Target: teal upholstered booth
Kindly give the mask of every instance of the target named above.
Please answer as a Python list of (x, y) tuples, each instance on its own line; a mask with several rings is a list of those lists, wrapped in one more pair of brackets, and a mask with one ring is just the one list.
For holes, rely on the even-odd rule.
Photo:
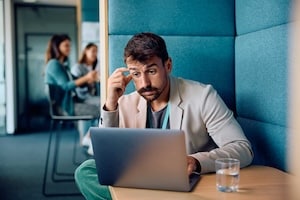
[[(187, 0), (108, 0), (108, 21), (109, 73), (112, 73), (115, 68), (123, 66), (123, 50), (126, 43), (131, 36), (139, 32), (153, 32), (162, 36), (166, 41), (169, 53), (173, 61), (173, 75), (195, 80), (212, 85), (219, 93), (229, 108), (234, 111), (245, 133), (253, 145), (255, 156), (253, 163), (272, 166), (286, 171), (287, 125), (286, 115), (287, 107), (287, 56), (288, 48), (287, 44), (290, 4), (290, 0)], [(133, 91), (133, 85), (126, 92)]]
[(236, 0), (236, 28), (237, 34), (235, 44), (235, 66), (236, 100), (236, 108), (238, 119), (244, 130), (247, 136), (252, 143), (255, 153), (254, 164), (261, 164), (273, 166), (282, 169), (287, 170), (286, 160), (288, 131), (287, 126), (287, 119), (288, 65), (288, 40), (290, 20), (291, 1), (287, 0), (254, 0), (248, 1), (240, 0)]
[(108, 8), (109, 40), (109, 69), (111, 73), (116, 67), (124, 66), (123, 59), (123, 49), (129, 38), (134, 34), (141, 32), (153, 32), (162, 36), (166, 41), (169, 53), (173, 61), (173, 75), (179, 76), (192, 79), (211, 84), (217, 89), (227, 104), (231, 109), (235, 109), (234, 82), (234, 37), (235, 33), (234, 4), (234, 0), (212, 0), (191, 0), (187, 1), (183, 0), (146, 0), (142, 1), (132, 0), (109, 0)]

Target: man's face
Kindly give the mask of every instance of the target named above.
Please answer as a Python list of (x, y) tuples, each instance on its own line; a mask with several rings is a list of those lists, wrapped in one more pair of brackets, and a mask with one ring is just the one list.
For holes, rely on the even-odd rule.
[(171, 71), (171, 61), (169, 60), (164, 63), (162, 61), (159, 57), (156, 56), (143, 63), (127, 58), (126, 63), (135, 85), (137, 92), (147, 100), (151, 102), (158, 99), (162, 93), (166, 93), (169, 88), (169, 74)]

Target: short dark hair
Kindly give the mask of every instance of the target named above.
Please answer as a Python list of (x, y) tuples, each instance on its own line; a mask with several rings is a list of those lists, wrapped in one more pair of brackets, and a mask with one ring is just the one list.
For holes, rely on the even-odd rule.
[(131, 57), (132, 60), (136, 60), (143, 63), (144, 62), (152, 57), (156, 56), (160, 58), (164, 64), (166, 60), (167, 61), (169, 57), (164, 39), (161, 37), (155, 34), (147, 32), (143, 32), (145, 33), (139, 33), (133, 36), (128, 42), (124, 50), (124, 62), (126, 63), (127, 58)]

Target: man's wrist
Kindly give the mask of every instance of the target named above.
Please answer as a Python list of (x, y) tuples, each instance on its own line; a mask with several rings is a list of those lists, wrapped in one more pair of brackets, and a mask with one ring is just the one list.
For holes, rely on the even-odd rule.
[(196, 159), (195, 158), (196, 163), (196, 167), (195, 172), (200, 173), (201, 173), (201, 166), (200, 162)]
[(105, 104), (104, 103), (103, 109), (106, 111), (115, 111), (117, 109), (117, 105), (115, 106), (108, 106)]

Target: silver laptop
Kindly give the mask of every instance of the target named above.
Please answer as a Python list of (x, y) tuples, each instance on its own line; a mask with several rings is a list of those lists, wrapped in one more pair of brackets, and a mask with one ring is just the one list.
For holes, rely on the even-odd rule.
[(102, 185), (109, 185), (123, 187), (151, 189), (179, 191), (191, 191), (200, 178), (200, 175), (194, 174), (188, 176), (187, 171), (187, 163), (184, 132), (182, 130), (162, 129), (143, 129), (121, 128), (101, 128), (91, 127), (90, 131), (99, 182)]

